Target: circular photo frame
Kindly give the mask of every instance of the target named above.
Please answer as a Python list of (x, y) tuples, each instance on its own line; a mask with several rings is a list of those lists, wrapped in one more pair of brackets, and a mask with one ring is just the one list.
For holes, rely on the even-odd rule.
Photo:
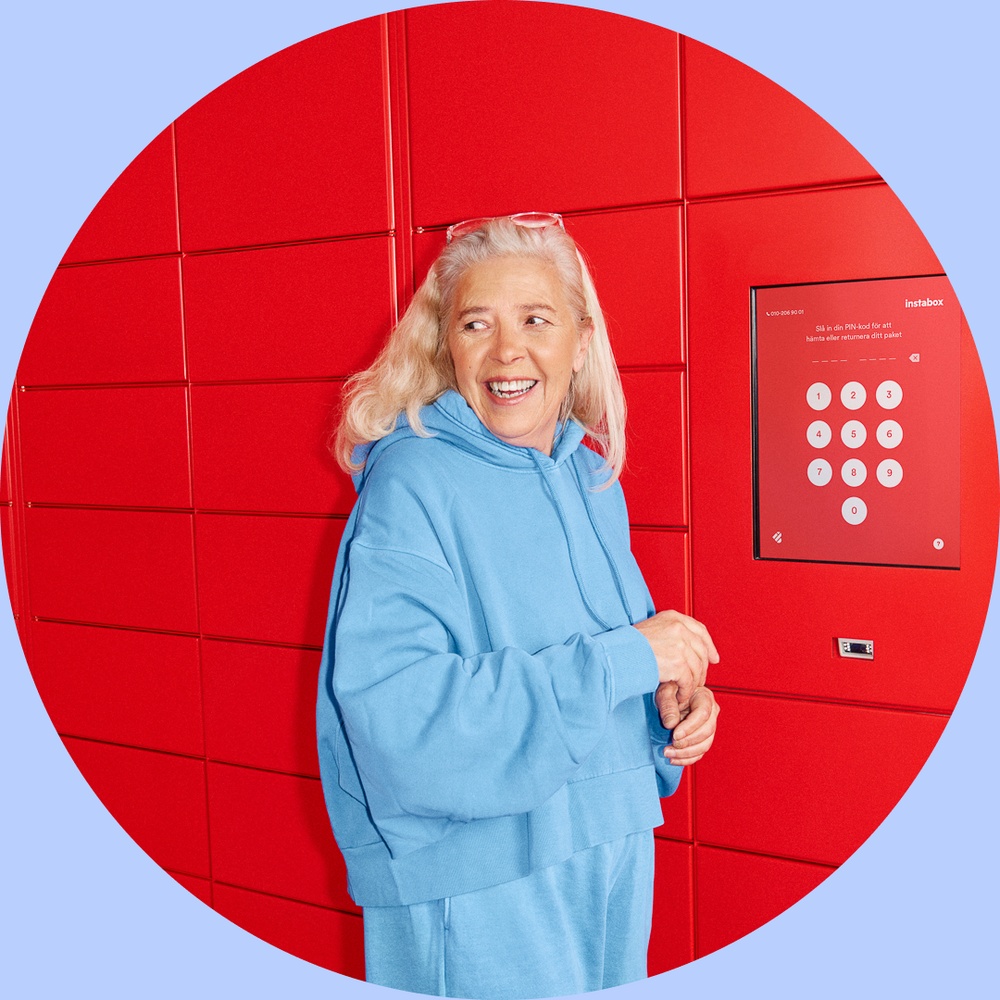
[[(495, 166), (488, 186), (465, 170), (443, 179), (445, 140), (433, 130), (480, 117), (482, 108), (460, 96), (439, 123), (440, 81), (432, 78), (444, 18), (452, 40), (461, 21), (479, 38), (484, 26), (470, 4), (390, 15), (305, 40), (224, 83), (152, 142), (112, 187), (71, 244), (47, 292), (21, 359), (5, 455), (9, 579), (22, 640), (46, 708), (84, 775), (137, 843), (187, 887), (231, 919), (291, 952), (312, 935), (318, 949), (302, 957), (356, 976), (358, 917), (331, 866), (302, 722), (318, 648), (336, 531), (352, 499), (320, 448), (341, 378), (368, 360), (451, 221), (516, 209), (535, 195), (563, 212), (609, 287), (615, 344), (639, 427), (651, 428), (664, 401), (691, 420), (691, 454), (659, 429), (638, 441), (628, 491), (637, 554), (658, 601), (703, 612), (698, 562), (699, 522), (698, 424), (716, 389), (696, 387), (715, 362), (704, 330), (719, 300), (706, 249), (717, 229), (759, 234), (761, 205), (781, 204), (774, 239), (793, 231), (803, 213), (781, 214), (789, 204), (813, 202), (812, 235), (852, 210), (884, 221), (907, 251), (878, 270), (886, 255), (750, 267), (740, 274), (740, 296), (753, 287), (931, 274), (923, 239), (882, 181), (830, 127), (764, 78), (692, 39), (642, 25), (661, 59), (640, 62), (679, 83), (673, 99), (656, 85), (658, 137), (592, 71), (571, 82), (622, 136), (608, 147), (619, 156), (630, 133), (655, 153), (629, 173), (595, 159), (562, 188), (551, 164), (524, 173), (521, 150)], [(843, 718), (900, 722), (889, 752), (898, 771), (843, 842), (815, 837), (817, 816), (793, 797), (745, 841), (711, 805), (713, 788), (735, 797), (747, 786), (739, 762), (768, 763), (724, 743), (684, 805), (669, 802), (658, 845), (692, 916), (664, 946), (663, 969), (706, 954), (753, 929), (732, 919), (730, 898), (784, 891), (778, 911), (817, 884), (871, 832), (912, 779), (952, 710), (975, 649), (993, 571), (983, 562), (973, 573), (973, 601), (956, 668), (944, 686), (907, 705), (889, 680), (859, 696), (732, 672), (719, 685), (728, 724), (755, 746), (759, 703), (802, 709), (792, 732), (833, 740)], [(753, 149), (765, 121), (767, 129), (816, 140), (786, 160)], [(352, 101), (343, 131), (329, 130), (330, 102), (308, 101), (324, 86), (333, 94), (350, 88), (378, 99)], [(608, 14), (559, 6), (558, 17), (588, 23), (576, 44), (608, 43)], [(966, 498), (962, 519), (996, 529), (987, 461), (983, 488)], [(973, 371), (974, 454), (990, 459), (984, 393)], [(633, 284), (658, 296), (656, 334), (639, 338)], [(721, 154), (727, 114), (740, 142), (742, 179), (727, 178), (731, 157)], [(821, 792), (838, 766), (852, 766), (850, 740), (810, 778)], [(726, 96), (752, 100), (755, 85), (772, 95), (767, 115), (743, 115)], [(654, 272), (616, 271), (623, 239)], [(672, 173), (662, 165), (681, 122), (689, 139)], [(352, 321), (333, 362), (328, 349), (346, 300)], [(767, 794), (770, 803), (810, 765), (796, 761)], [(660, 475), (660, 455), (693, 485), (687, 495)], [(385, 159), (386, 139), (406, 136), (412, 156)], [(275, 139), (257, 156), (248, 137), (269, 130)], [(510, 16), (541, 19), (548, 4), (532, 4)], [(561, 114), (543, 130), (568, 145)], [(614, 67), (636, 51), (636, 39), (625, 35)], [(152, 688), (133, 668), (160, 663)], [(560, 21), (554, 35), (572, 52), (573, 36)], [(539, 106), (566, 106), (559, 93), (539, 96)], [(339, 956), (329, 951), (332, 926), (345, 944)], [(309, 151), (296, 150), (288, 135), (309, 135)], [(282, 557), (289, 551), (314, 554), (299, 565)], [(287, 846), (295, 815), (305, 836)], [(749, 922), (754, 925), (776, 915), (765, 905)], [(535, 85), (510, 102), (521, 112)], [(303, 171), (285, 190), (276, 180)], [(708, 126), (698, 134), (697, 102)]]

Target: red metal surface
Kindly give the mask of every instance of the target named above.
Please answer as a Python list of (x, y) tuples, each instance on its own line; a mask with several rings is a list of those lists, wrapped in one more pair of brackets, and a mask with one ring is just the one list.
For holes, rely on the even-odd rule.
[(208, 635), (254, 639), (299, 645), (323, 645), (330, 582), (344, 520), (331, 518), (215, 515), (197, 515), (198, 573), (201, 630)]
[(256, 245), (361, 233), (386, 232), (389, 227), (387, 144), (382, 71), (383, 17), (363, 20), (310, 38), (249, 68), (199, 101), (175, 122), (182, 248), (187, 250)]
[[(721, 692), (718, 699), (722, 707), (720, 728), (712, 749), (698, 764), (698, 793), (695, 808), (695, 835), (699, 842), (839, 866), (873, 832), (913, 780), (948, 721), (942, 716)], [(871, 755), (877, 751), (879, 764), (873, 768)]]
[(345, 910), (357, 910), (346, 893), (346, 872), (331, 832), (319, 780), (285, 775), (209, 762), (208, 779), (213, 878), (217, 881)]
[(186, 391), (182, 386), (163, 387), (123, 387), (72, 390), (38, 390), (20, 394), (19, 417), (23, 457), (21, 467), (24, 497), (27, 502), (124, 506), (191, 507), (188, 446), (188, 421)]
[(196, 632), (198, 617), (195, 590), (191, 515), (171, 512), (31, 507), (26, 511), (28, 567), (32, 614), (39, 617), (185, 632)]
[(207, 754), (214, 760), (318, 777), (319, 772), (315, 734), (315, 705), (320, 653), (314, 650), (302, 650), (252, 644), (204, 640), (201, 652)]
[(38, 621), (31, 623), (32, 675), (55, 728), (63, 735), (86, 737), (151, 749), (191, 755), (205, 754), (197, 639), (191, 637)]
[(655, 842), (656, 856), (656, 873), (654, 887), (653, 922), (647, 959), (648, 975), (657, 975), (694, 959), (692, 846), (658, 838)]
[(877, 178), (874, 169), (838, 132), (798, 99), (746, 65), (706, 45), (683, 38), (686, 194), (690, 197)]
[(205, 787), (205, 762), (196, 759), (67, 737), (64, 742), (74, 761), (94, 791), (125, 830), (158, 865), (178, 872), (207, 877), (210, 873)]
[(192, 390), (193, 457), (195, 502), (199, 509), (287, 511), (348, 514), (357, 496), (349, 477), (339, 470), (328, 446), (338, 418), (341, 383), (334, 382), (197, 385)]
[(308, 961), (356, 979), (364, 979), (363, 927), (361, 918), (357, 915), (300, 903), (278, 897), (218, 884), (214, 887), (215, 909), (230, 920), (268, 942)]
[(382, 237), (185, 257), (183, 265), (186, 335), (191, 378), (197, 381), (278, 378), (308, 378), (344, 376), (371, 363), (391, 327), (390, 241)]
[(126, 168), (98, 203), (83, 224), (64, 255), (62, 263), (176, 253), (179, 249), (176, 205), (174, 195), (175, 184), (173, 130), (172, 125), (162, 131)]
[(698, 903), (697, 916), (697, 956), (701, 957), (736, 940), (777, 916), (815, 888), (836, 870), (830, 867), (702, 846), (694, 848)]
[[(482, 216), (530, 210), (559, 211), (669, 201), (679, 198), (677, 35), (640, 21), (595, 11), (542, 4), (461, 3), (407, 10), (412, 201), (415, 225), (429, 226)], [(442, 86), (442, 53), (465, 53), (475, 67), (473, 87)], [(545, 73), (530, 70), (535, 54), (550, 53)]]
[(160, 258), (145, 260), (57, 269), (44, 295), (25, 344), (16, 377), (17, 385), (49, 385), (171, 381), (184, 378), (179, 262), (174, 258)]

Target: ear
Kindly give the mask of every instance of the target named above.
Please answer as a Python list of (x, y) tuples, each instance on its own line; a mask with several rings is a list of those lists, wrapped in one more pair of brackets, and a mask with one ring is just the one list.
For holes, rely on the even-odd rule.
[(574, 359), (573, 366), (573, 372), (576, 373), (581, 370), (585, 362), (590, 343), (594, 333), (594, 325), (592, 320), (588, 320), (585, 327), (581, 328), (579, 347), (577, 354)]

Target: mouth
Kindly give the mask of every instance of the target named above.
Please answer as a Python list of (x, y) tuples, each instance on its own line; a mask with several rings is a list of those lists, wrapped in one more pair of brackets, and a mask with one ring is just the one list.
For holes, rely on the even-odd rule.
[(537, 384), (537, 380), (525, 379), (517, 380), (493, 380), (484, 382), (490, 394), (500, 399), (509, 400), (526, 395)]

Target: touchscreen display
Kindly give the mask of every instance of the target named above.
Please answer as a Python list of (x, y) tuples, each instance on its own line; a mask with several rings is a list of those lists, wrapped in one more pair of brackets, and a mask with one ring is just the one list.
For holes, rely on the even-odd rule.
[(946, 276), (929, 276), (752, 288), (755, 503), (755, 558), (768, 559), (959, 568), (960, 444), (960, 308)]

